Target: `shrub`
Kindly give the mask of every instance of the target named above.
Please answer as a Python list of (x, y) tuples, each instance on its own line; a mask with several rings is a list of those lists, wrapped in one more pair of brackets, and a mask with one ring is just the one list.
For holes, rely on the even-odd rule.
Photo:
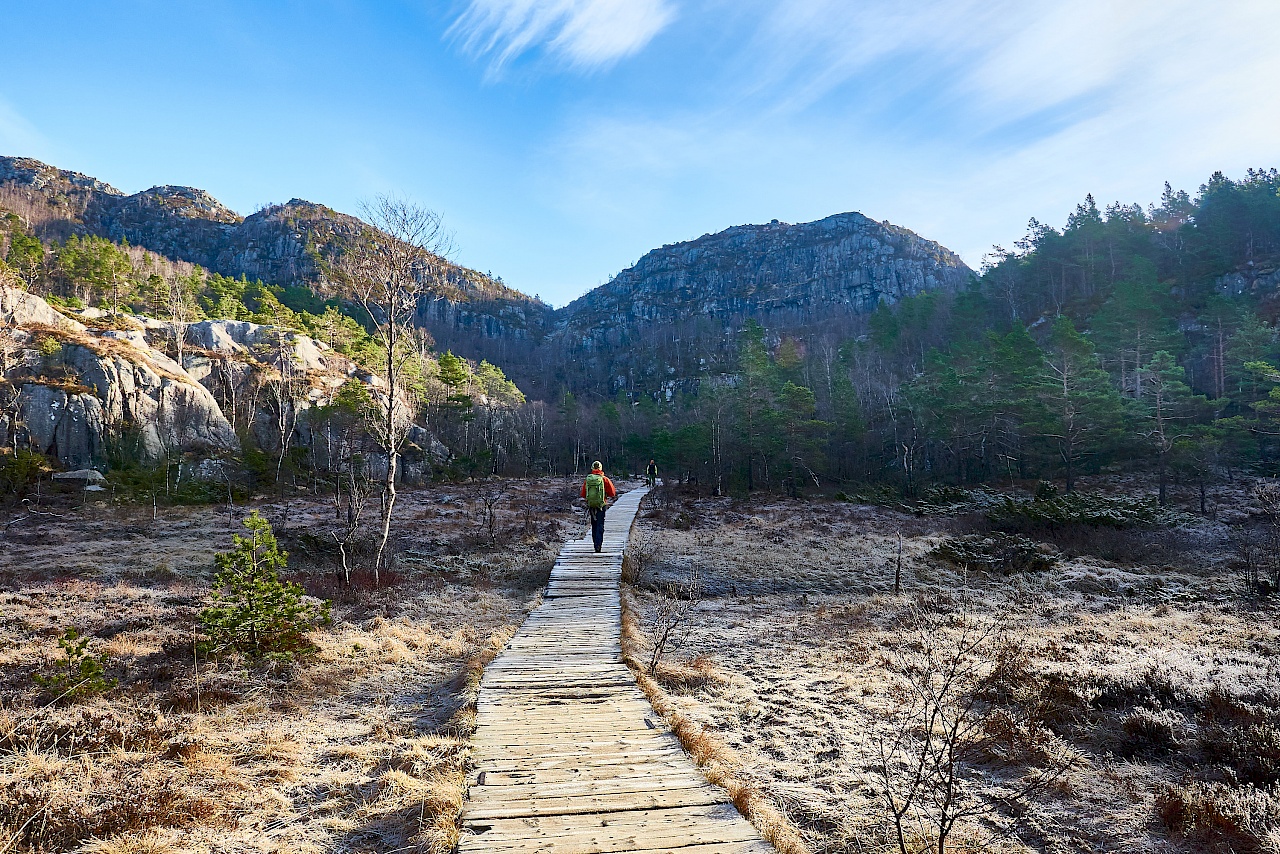
[(55, 671), (51, 676), (35, 675), (34, 680), (58, 701), (63, 699), (74, 700), (104, 692), (115, 686), (115, 680), (106, 676), (103, 659), (88, 652), (88, 637), (82, 637), (74, 627), (68, 627), (57, 643), (64, 654), (64, 659), (55, 665)]
[(1177, 514), (1160, 507), (1155, 498), (1116, 498), (1094, 494), (1071, 493), (1021, 502), (1008, 497), (987, 512), (992, 523), (1005, 527), (1054, 527), (1066, 525), (1083, 525), (1118, 528), (1145, 527), (1176, 523)]
[(1036, 483), (1033, 493), (1035, 499), (1040, 500), (1052, 499), (1058, 495), (1058, 490), (1056, 485), (1050, 481), (1041, 480)]
[(896, 508), (906, 512), (913, 512), (920, 515), (952, 515), (981, 512), (1000, 502), (1000, 497), (984, 489), (970, 490), (954, 486), (934, 486), (923, 490), (914, 507), (903, 503)]
[(1163, 824), (1174, 834), (1201, 844), (1210, 851), (1236, 853), (1261, 851), (1272, 833), (1280, 824), (1280, 793), (1275, 789), (1260, 789), (1249, 786), (1236, 787), (1218, 783), (1196, 782), (1186, 784), (1165, 784), (1158, 789), (1155, 800), (1157, 812)]
[(8, 496), (9, 500), (16, 503), (34, 486), (39, 478), (53, 469), (47, 460), (38, 453), (21, 449), (14, 451), (7, 449), (0, 449), (0, 495)]
[(17, 830), (7, 837), (8, 844), (18, 846), (15, 850), (38, 851), (71, 851), (91, 837), (105, 838), (155, 827), (183, 827), (215, 817), (218, 805), (207, 799), (192, 796), (163, 769), (148, 765), (147, 759), (98, 759), (93, 777), (78, 768), (62, 769), (25, 753), (9, 763), (14, 772), (0, 778), (0, 827)]
[(294, 655), (314, 649), (305, 636), (315, 624), (330, 622), (330, 607), (327, 601), (308, 601), (300, 585), (282, 580), (279, 573), (287, 567), (287, 552), (281, 551), (268, 521), (255, 511), (243, 521), (250, 537), (233, 536), (233, 550), (216, 555), (213, 602), (199, 614), (201, 626), (206, 635), (205, 650), (207, 654), (235, 651), (254, 657), (270, 654)]
[(644, 580), (646, 572), (662, 559), (663, 545), (659, 537), (653, 532), (641, 529), (632, 534), (623, 556), (622, 579), (624, 583), (635, 585), (639, 584)]
[(994, 533), (986, 535), (967, 535), (950, 538), (932, 551), (934, 555), (957, 566), (963, 566), (1006, 574), (1043, 571), (1052, 567), (1058, 559), (1052, 551), (1025, 537), (1010, 534)]
[(142, 705), (132, 706), (114, 699), (99, 699), (71, 706), (47, 705), (34, 710), (0, 709), (0, 754), (45, 753), (63, 757), (114, 752), (139, 753), (158, 750), (177, 733), (177, 723)]
[(1231, 769), (1239, 781), (1262, 785), (1280, 783), (1280, 728), (1271, 723), (1240, 724), (1234, 723), (1223, 725), (1214, 723), (1202, 728), (1200, 739), (1201, 747), (1207, 755)]
[(1145, 708), (1137, 708), (1124, 717), (1121, 723), (1121, 728), (1125, 736), (1124, 751), (1130, 755), (1141, 753), (1162, 755), (1173, 751), (1179, 744), (1185, 725), (1180, 715), (1170, 710), (1156, 711)]

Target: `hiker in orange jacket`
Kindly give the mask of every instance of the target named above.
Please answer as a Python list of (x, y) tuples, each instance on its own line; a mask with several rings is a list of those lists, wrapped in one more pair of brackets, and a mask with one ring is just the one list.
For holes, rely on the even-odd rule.
[(602, 552), (605, 516), (607, 500), (615, 498), (617, 494), (615, 486), (608, 477), (604, 475), (602, 464), (598, 461), (594, 461), (591, 472), (584, 481), (580, 493), (581, 497), (587, 501), (594, 547), (597, 553)]

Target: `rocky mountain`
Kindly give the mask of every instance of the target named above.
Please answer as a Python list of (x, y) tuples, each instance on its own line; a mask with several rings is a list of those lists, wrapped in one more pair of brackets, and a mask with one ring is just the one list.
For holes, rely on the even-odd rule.
[[(902, 227), (874, 221), (858, 213), (843, 213), (810, 223), (745, 225), (653, 250), (612, 280), (556, 312), (543, 347), (556, 355), (548, 361), (557, 366), (573, 365), (574, 372), (603, 392), (684, 388), (731, 368), (738, 333), (748, 319), (758, 321), (774, 335), (813, 341), (823, 335), (846, 339), (874, 307), (928, 291), (957, 289), (975, 275), (955, 253)], [(554, 374), (542, 380), (554, 383)]]
[(944, 247), (888, 222), (878, 223), (858, 213), (842, 213), (814, 222), (791, 225), (776, 220), (766, 225), (745, 225), (653, 250), (609, 282), (573, 302), (560, 313), (569, 328), (615, 329), (644, 324), (668, 323), (693, 313), (725, 318), (751, 315), (767, 325), (836, 314), (870, 313), (881, 301), (891, 302), (929, 290), (960, 287), (973, 273), (957, 255)]
[[(363, 233), (364, 225), (357, 218), (298, 198), (240, 217), (203, 190), (187, 187), (159, 186), (130, 195), (90, 176), (55, 168), (34, 159), (0, 156), (0, 206), (22, 215), (42, 238), (58, 240), (73, 234), (89, 234), (138, 245), (171, 259), (189, 262), (226, 276), (259, 279), (274, 285), (305, 285), (327, 296), (332, 293), (331, 267)], [(445, 345), (475, 346), (480, 340), (509, 337), (519, 339), (539, 334), (550, 312), (549, 307), (477, 271), (451, 264), (446, 283), (420, 305), (420, 321)]]
[[(554, 398), (564, 389), (607, 397), (622, 389), (643, 394), (689, 387), (732, 368), (737, 334), (747, 320), (758, 320), (776, 337), (842, 340), (860, 331), (860, 319), (880, 304), (932, 290), (954, 290), (974, 274), (953, 252), (906, 229), (845, 212), (811, 223), (744, 225), (656, 249), (609, 282), (557, 311), (477, 271), (452, 266), (447, 283), (419, 304), (417, 322), (432, 334), (440, 348), (499, 364), (531, 397)], [(91, 177), (22, 158), (0, 157), (0, 207), (18, 212), (47, 240), (81, 232), (129, 243), (230, 276), (244, 275), (277, 285), (305, 285), (325, 295), (332, 293), (331, 266), (361, 236), (362, 222), (326, 207), (297, 199), (241, 217), (200, 189), (161, 186), (128, 196)]]

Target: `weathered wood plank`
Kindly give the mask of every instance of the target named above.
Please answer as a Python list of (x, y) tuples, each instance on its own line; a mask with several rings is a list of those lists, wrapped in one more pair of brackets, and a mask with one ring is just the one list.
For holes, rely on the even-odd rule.
[(723, 844), (761, 840), (754, 829), (728, 803), (653, 810), (642, 810), (583, 816), (545, 816), (479, 821), (465, 828), (459, 843), (459, 851), (491, 851), (618, 852), (651, 850), (700, 844)]
[(603, 552), (596, 554), (588, 539), (566, 544), (554, 566), (542, 604), (532, 612), (502, 654), (483, 673), (478, 701), (472, 770), (468, 776), (469, 796), (463, 811), (459, 854), (549, 852), (679, 854), (765, 854), (773, 850), (733, 808), (725, 791), (707, 783), (645, 698), (621, 658), (619, 578), (624, 547), (644, 489), (622, 495), (607, 515)]

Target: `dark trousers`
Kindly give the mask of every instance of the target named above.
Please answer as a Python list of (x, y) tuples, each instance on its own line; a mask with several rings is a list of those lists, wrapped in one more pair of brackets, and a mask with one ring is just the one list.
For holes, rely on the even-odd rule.
[(589, 509), (593, 543), (597, 552), (601, 551), (603, 542), (605, 519), (605, 508)]

